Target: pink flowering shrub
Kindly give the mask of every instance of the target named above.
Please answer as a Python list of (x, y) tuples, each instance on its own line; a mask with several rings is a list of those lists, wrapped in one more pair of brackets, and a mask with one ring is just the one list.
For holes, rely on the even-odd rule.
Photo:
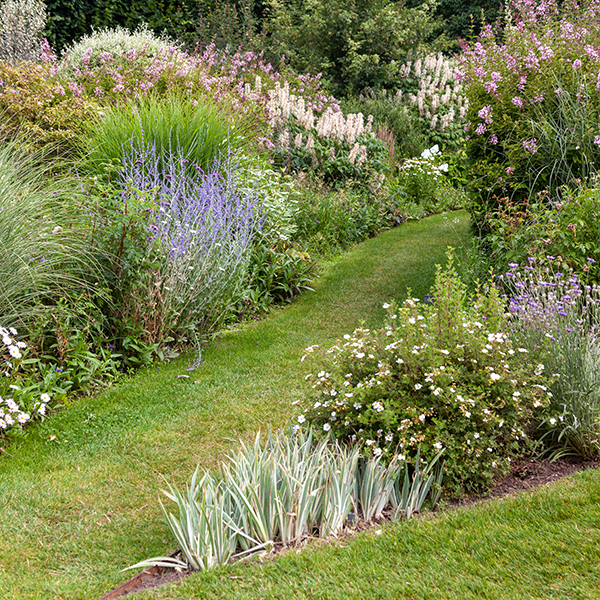
[(310, 347), (309, 354), (318, 357), (319, 368), (306, 378), (313, 383), (313, 391), (298, 419), (298, 424), (308, 421), (324, 432), (332, 432), (338, 439), (362, 444), (366, 453), (391, 458), (396, 452), (408, 460), (414, 460), (418, 447), (427, 461), (444, 448), (444, 485), (451, 494), (486, 489), (495, 476), (508, 472), (511, 458), (527, 451), (534, 422), (541, 417), (549, 401), (543, 367), (525, 360), (528, 351), (511, 341), (502, 299), (495, 288), (468, 298), (463, 284), (450, 265), (446, 270), (439, 270), (432, 292), (434, 299), (430, 306), (410, 297), (400, 306), (384, 305), (389, 314), (385, 327), (376, 331), (359, 329), (325, 352)]
[(201, 53), (187, 55), (173, 45), (150, 49), (141, 48), (108, 52), (95, 47), (74, 57), (67, 55), (58, 60), (46, 42), (43, 49), (42, 65), (21, 65), (15, 68), (0, 62), (0, 109), (6, 117), (4, 127), (28, 129), (40, 145), (56, 140), (69, 147), (80, 133), (82, 123), (102, 112), (102, 107), (118, 105), (151, 96), (161, 98), (174, 96), (186, 98), (194, 105), (206, 98), (237, 111), (252, 114), (258, 128), (266, 128), (269, 116), (268, 103), (276, 84), (286, 82), (290, 92), (303, 97), (307, 107), (319, 114), (328, 109), (339, 110), (339, 101), (323, 92), (320, 75), (294, 75), (278, 71), (255, 52), (221, 52), (211, 45)]
[(553, 201), (559, 197), (561, 188), (596, 172), (600, 165), (600, 3), (584, 0), (570, 0), (559, 7), (555, 0), (511, 0), (504, 26), (485, 26), (476, 42), (464, 43), (460, 76), (463, 80), (469, 104), (467, 132), (469, 136), (468, 153), (473, 162), (481, 204), (475, 207), (475, 215), (482, 221), (488, 211), (496, 211), (496, 198), (507, 197), (516, 200), (533, 197), (542, 190), (548, 190)]

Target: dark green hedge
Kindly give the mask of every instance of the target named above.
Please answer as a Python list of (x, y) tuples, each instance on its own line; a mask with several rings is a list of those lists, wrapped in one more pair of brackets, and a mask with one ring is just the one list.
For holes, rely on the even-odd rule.
[(69, 44), (96, 29), (121, 26), (133, 29), (144, 23), (157, 34), (166, 33), (185, 44), (191, 50), (198, 43), (202, 45), (215, 41), (219, 47), (241, 44), (260, 30), (264, 11), (263, 0), (113, 0), (46, 0), (49, 18), (45, 34), (55, 51), (61, 51)]

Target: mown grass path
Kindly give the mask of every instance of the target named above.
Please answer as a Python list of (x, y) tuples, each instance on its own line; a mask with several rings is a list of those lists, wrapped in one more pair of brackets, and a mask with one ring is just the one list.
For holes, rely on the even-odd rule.
[(305, 347), (313, 344), (328, 345), (363, 322), (368, 326), (380, 326), (384, 313), (380, 305), (392, 298), (403, 298), (409, 286), (421, 298), (432, 284), (436, 263), (444, 263), (446, 248), (464, 242), (468, 235), (468, 216), (462, 212), (405, 224), (364, 243), (334, 263), (315, 284), (315, 289), (264, 321), (224, 334), (205, 352), (202, 366), (185, 379), (185, 359), (152, 367), (95, 398), (78, 401), (73, 407), (32, 428), (27, 438), (16, 442), (8, 449), (12, 456), (0, 455), (0, 597), (4, 600), (35, 598), (80, 600), (97, 598), (130, 577), (119, 570), (149, 556), (169, 554), (175, 546), (163, 522), (158, 503), (163, 477), (179, 486), (188, 480), (197, 464), (211, 468), (220, 462), (240, 437), (249, 439), (256, 431), (285, 423), (293, 413), (292, 401), (304, 394), (306, 366), (299, 361)]

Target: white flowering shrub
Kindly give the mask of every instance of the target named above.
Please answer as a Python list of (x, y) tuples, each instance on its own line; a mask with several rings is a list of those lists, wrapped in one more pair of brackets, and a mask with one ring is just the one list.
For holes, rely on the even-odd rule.
[(448, 173), (448, 163), (442, 163), (442, 154), (437, 144), (432, 147), (423, 151), (421, 156), (405, 160), (399, 168), (398, 179), (400, 184), (405, 188), (406, 192), (411, 200), (418, 204), (425, 204), (435, 199), (438, 188), (445, 173)]
[(47, 16), (45, 3), (41, 0), (5, 0), (0, 5), (0, 59), (13, 63), (24, 62), (40, 62), (42, 51), (42, 33), (46, 23)]
[(23, 374), (21, 367), (27, 347), (26, 343), (17, 339), (17, 331), (12, 327), (8, 329), (0, 326), (0, 334), (2, 341), (0, 348), (0, 440), (3, 436), (20, 432), (23, 426), (32, 419), (36, 417), (44, 418), (48, 410), (51, 397), (47, 392), (39, 394), (39, 385), (31, 386)]
[[(405, 63), (400, 70), (400, 88), (396, 95), (396, 101), (404, 104), (433, 134), (431, 139), (448, 146), (455, 147), (463, 136), (463, 129), (468, 109), (468, 100), (463, 89), (463, 84), (456, 76), (457, 61), (443, 56), (441, 52), (436, 55), (430, 55)], [(402, 87), (407, 91), (403, 94)]]
[(315, 105), (308, 105), (303, 97), (291, 94), (287, 82), (282, 88), (277, 82), (275, 88), (269, 91), (269, 100), (266, 107), (271, 129), (269, 137), (262, 141), (272, 151), (278, 163), (291, 171), (319, 172), (328, 183), (349, 180), (373, 180), (375, 187), (381, 186), (383, 174), (387, 169), (388, 150), (385, 143), (376, 137), (372, 129), (372, 116), (365, 118), (362, 113), (344, 115), (337, 105), (328, 104), (319, 115)]
[(321, 370), (308, 376), (313, 383), (313, 391), (297, 424), (307, 421), (324, 432), (332, 432), (338, 439), (362, 444), (366, 453), (390, 459), (396, 454), (413, 461), (419, 447), (426, 461), (444, 448), (445, 488), (451, 495), (484, 490), (497, 476), (507, 472), (512, 457), (528, 451), (533, 424), (550, 402), (543, 366), (527, 361), (527, 350), (514, 346), (507, 333), (507, 323), (500, 294), (493, 288), (469, 298), (451, 263), (446, 270), (438, 270), (431, 305), (409, 297), (401, 306), (383, 305), (389, 313), (385, 327), (376, 331), (360, 328), (324, 353), (312, 348), (310, 354), (319, 355)]
[(61, 59), (59, 66), (59, 72), (79, 75), (88, 70), (100, 67), (105, 64), (116, 64), (124, 61), (131, 64), (138, 60), (151, 64), (154, 57), (159, 55), (174, 62), (181, 58), (175, 42), (166, 38), (157, 36), (144, 25), (133, 31), (122, 27), (108, 28), (95, 31), (78, 41), (68, 48)]

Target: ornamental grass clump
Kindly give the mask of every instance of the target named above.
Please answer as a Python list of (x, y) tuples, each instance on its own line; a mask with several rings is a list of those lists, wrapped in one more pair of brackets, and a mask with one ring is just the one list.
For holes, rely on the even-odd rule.
[(420, 511), (428, 497), (434, 506), (439, 496), (442, 474), (439, 453), (428, 465), (422, 462), (417, 451), (415, 467), (408, 465), (402, 457), (396, 456), (385, 465), (379, 457), (362, 457), (358, 446), (348, 447), (327, 438), (317, 441), (311, 429), (304, 429), (291, 435), (281, 432), (270, 436), (264, 445), (258, 433), (253, 446), (243, 444), (216, 475), (207, 472), (201, 477), (197, 469), (185, 494), (170, 486), (165, 495), (176, 504), (178, 514), (173, 514), (162, 506), (166, 520), (180, 547), (181, 558), (157, 557), (139, 563), (130, 568), (158, 565), (194, 570), (203, 570), (258, 552), (272, 551), (275, 545), (286, 546), (297, 545), (314, 536), (325, 537), (338, 535), (356, 523), (358, 516), (366, 520), (381, 519), (386, 515), (393, 520), (408, 518)]
[(600, 448), (600, 287), (596, 285), (584, 285), (570, 267), (554, 257), (549, 256), (543, 261), (530, 258), (525, 265), (511, 264), (512, 270), (503, 275), (503, 279), (510, 292), (511, 336), (526, 348), (554, 378), (549, 388), (552, 395), (548, 414), (541, 426), (541, 434), (546, 446), (554, 455), (575, 454), (587, 458), (597, 456)]
[(309, 348), (320, 368), (306, 377), (313, 382), (313, 391), (298, 419), (299, 423), (307, 421), (323, 432), (332, 433), (340, 442), (359, 443), (366, 454), (390, 460), (397, 451), (408, 460), (414, 460), (419, 446), (428, 461), (440, 450), (444, 450), (445, 488), (450, 495), (486, 490), (495, 477), (507, 473), (512, 458), (530, 450), (532, 425), (549, 402), (545, 373), (526, 360), (527, 350), (510, 339), (502, 298), (496, 288), (480, 289), (471, 298), (450, 263), (446, 269), (439, 269), (432, 289), (433, 305), (409, 297), (401, 306), (384, 304), (388, 314), (386, 326), (379, 330), (358, 329), (325, 352)]
[(78, 224), (69, 196), (75, 191), (75, 182), (67, 177), (50, 177), (51, 166), (44, 153), (24, 153), (18, 146), (19, 142), (27, 143), (27, 138), (0, 145), (0, 319), (7, 325), (19, 323), (30, 324), (32, 318), (50, 306), (55, 306), (58, 298), (64, 297), (67, 291), (78, 293), (89, 291), (91, 286), (85, 281), (87, 271), (94, 263), (77, 228)]
[(82, 141), (83, 169), (86, 174), (105, 177), (107, 165), (119, 166), (133, 157), (125, 157), (132, 147), (139, 148), (142, 153), (153, 145), (159, 161), (158, 167), (164, 172), (172, 154), (177, 154), (206, 170), (210, 170), (219, 154), (227, 150), (236, 152), (242, 145), (243, 120), (239, 119), (236, 124), (212, 102), (204, 101), (193, 104), (188, 100), (175, 97), (165, 99), (149, 98), (108, 109), (87, 123)]

